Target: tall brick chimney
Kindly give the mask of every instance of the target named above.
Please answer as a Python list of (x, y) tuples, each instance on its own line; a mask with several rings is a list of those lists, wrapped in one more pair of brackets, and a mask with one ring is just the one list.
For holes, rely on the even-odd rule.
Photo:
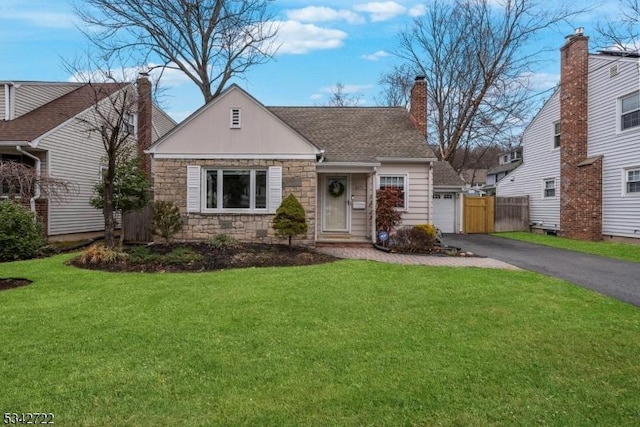
[(137, 153), (142, 162), (144, 171), (149, 179), (151, 178), (151, 156), (143, 152), (152, 145), (152, 109), (151, 86), (148, 73), (141, 72), (137, 81), (137, 90), (138, 94), (137, 107)]
[(600, 240), (602, 236), (602, 157), (588, 158), (588, 67), (589, 63), (588, 38), (583, 35), (581, 27), (572, 35), (567, 37), (565, 44), (561, 49), (560, 109), (561, 123), (561, 146), (560, 150), (561, 160), (560, 197), (560, 233), (565, 237), (587, 240)]
[(417, 76), (415, 79), (414, 84), (411, 90), (410, 99), (410, 117), (417, 129), (420, 131), (422, 135), (426, 137), (427, 133), (427, 90), (425, 76)]

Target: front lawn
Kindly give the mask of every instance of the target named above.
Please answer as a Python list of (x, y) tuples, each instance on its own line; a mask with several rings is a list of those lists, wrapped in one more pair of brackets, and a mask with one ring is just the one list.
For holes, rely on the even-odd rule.
[(503, 232), (494, 234), (495, 236), (524, 241), (547, 246), (570, 250), (633, 262), (640, 262), (640, 245), (622, 243), (607, 241), (602, 241), (594, 242), (570, 239), (559, 237), (527, 232)]
[(64, 266), (67, 255), (46, 259), (0, 264), (0, 277), (24, 277), (34, 281), (31, 285), (0, 292), (0, 379), (0, 412), (52, 412), (58, 425), (130, 426), (143, 425), (511, 425), (536, 424), (571, 425), (637, 425), (640, 415), (640, 309), (563, 282), (530, 272), (402, 266), (364, 261), (347, 261), (303, 267), (243, 269), (209, 273), (154, 274), (101, 272)]

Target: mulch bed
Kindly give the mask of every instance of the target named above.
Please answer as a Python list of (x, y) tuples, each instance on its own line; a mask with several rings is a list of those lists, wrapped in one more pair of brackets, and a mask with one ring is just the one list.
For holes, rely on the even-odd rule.
[(17, 278), (0, 278), (0, 291), (2, 291), (19, 287), (26, 286), (32, 283), (32, 281), (27, 279)]
[(116, 272), (190, 272), (211, 271), (238, 268), (280, 266), (294, 266), (318, 264), (332, 262), (338, 259), (308, 248), (284, 245), (250, 244), (239, 244), (235, 246), (215, 248), (206, 243), (173, 243), (169, 245), (161, 244), (150, 245), (146, 247), (153, 254), (166, 255), (177, 249), (189, 249), (200, 255), (201, 259), (184, 263), (162, 262), (153, 261), (142, 264), (133, 264), (126, 260), (113, 263), (82, 264), (77, 257), (68, 263), (76, 267)]

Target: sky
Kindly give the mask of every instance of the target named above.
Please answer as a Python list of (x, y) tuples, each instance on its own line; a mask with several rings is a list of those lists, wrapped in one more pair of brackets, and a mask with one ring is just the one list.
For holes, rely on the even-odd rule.
[[(413, 0), (350, 1), (346, 0), (275, 0), (272, 5), (281, 25), (278, 42), (281, 46), (273, 60), (252, 69), (242, 78), (233, 81), (265, 105), (325, 105), (334, 85), (341, 83), (347, 93), (359, 94), (361, 106), (374, 106), (380, 90), (378, 83), (380, 75), (401, 62), (397, 55), (398, 33), (425, 14), (428, 2)], [(64, 62), (72, 61), (86, 52), (88, 44), (78, 28), (72, 5), (74, 0), (0, 0), (0, 81), (69, 81), (72, 77), (64, 66)], [(541, 57), (532, 79), (543, 98), (559, 81), (559, 49), (564, 42), (564, 36), (573, 33), (575, 27), (584, 27), (585, 35), (593, 35), (597, 21), (614, 12), (615, 6), (594, 0), (584, 0), (576, 3), (594, 5), (592, 10), (549, 30), (537, 37), (534, 51), (541, 47), (550, 50)], [(180, 121), (203, 105), (203, 98), (196, 86), (178, 72), (170, 72), (163, 77), (164, 94), (160, 100), (162, 106), (175, 120)], [(537, 0), (554, 6), (555, 0)]]

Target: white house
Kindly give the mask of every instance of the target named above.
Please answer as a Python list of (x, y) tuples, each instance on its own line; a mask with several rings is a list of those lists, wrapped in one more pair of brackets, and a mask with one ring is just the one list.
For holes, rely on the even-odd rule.
[(616, 51), (593, 54), (588, 53), (588, 39), (579, 31), (568, 39), (561, 51), (562, 57), (561, 83), (559, 87), (528, 126), (523, 135), (523, 164), (497, 184), (497, 196), (515, 196), (528, 195), (530, 200), (530, 219), (534, 227), (557, 232), (563, 236), (594, 240), (605, 238), (640, 238), (640, 58), (636, 55)]

